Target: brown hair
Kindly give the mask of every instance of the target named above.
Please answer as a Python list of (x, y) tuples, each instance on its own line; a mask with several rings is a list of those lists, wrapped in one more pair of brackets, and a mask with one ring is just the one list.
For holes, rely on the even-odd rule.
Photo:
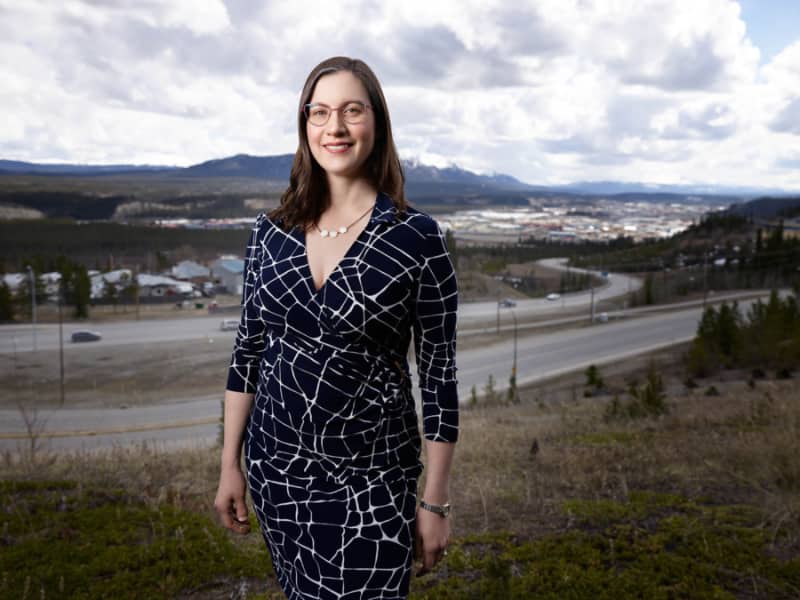
[(321, 62), (311, 71), (302, 90), (298, 110), (298, 126), (299, 142), (292, 166), (289, 185), (281, 197), (280, 205), (268, 214), (271, 219), (283, 218), (283, 228), (288, 231), (295, 226), (316, 223), (330, 202), (325, 174), (323, 170), (311, 154), (306, 129), (306, 117), (303, 107), (309, 103), (318, 80), (325, 75), (341, 71), (349, 71), (361, 81), (368, 94), (375, 118), (375, 140), (373, 149), (365, 163), (365, 175), (376, 189), (387, 194), (402, 213), (406, 208), (404, 189), (404, 175), (392, 135), (390, 119), (385, 99), (379, 81), (371, 69), (362, 60), (345, 57), (334, 57)]

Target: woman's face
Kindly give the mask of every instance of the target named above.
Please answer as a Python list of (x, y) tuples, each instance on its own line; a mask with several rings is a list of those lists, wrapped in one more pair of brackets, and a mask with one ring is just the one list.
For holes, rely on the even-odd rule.
[[(314, 158), (329, 176), (355, 178), (363, 175), (365, 163), (373, 149), (375, 140), (375, 122), (373, 110), (367, 107), (363, 120), (357, 124), (347, 123), (340, 109), (331, 111), (329, 119), (324, 125), (316, 126), (307, 121), (306, 130), (311, 153)], [(310, 103), (315, 104), (322, 104), (332, 108), (344, 108), (348, 102), (358, 101), (366, 105), (370, 104), (368, 93), (359, 79), (348, 70), (322, 76), (317, 82)]]

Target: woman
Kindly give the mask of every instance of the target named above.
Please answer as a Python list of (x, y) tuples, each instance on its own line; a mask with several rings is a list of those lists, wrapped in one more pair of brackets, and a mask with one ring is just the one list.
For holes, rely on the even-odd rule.
[[(300, 140), (287, 189), (277, 210), (258, 216), (246, 249), (242, 316), (234, 347), (225, 396), (224, 440), (220, 481), (215, 506), (225, 527), (244, 534), (249, 528), (240, 458), (244, 440), (247, 480), (261, 531), (269, 550), (280, 585), (290, 599), (332, 598), (407, 598), (413, 555), (422, 560), (416, 574), (428, 572), (444, 555), (449, 535), (448, 480), (458, 428), (455, 353), (457, 289), (455, 276), (440, 227), (431, 217), (405, 204), (402, 174), (383, 93), (373, 72), (362, 61), (337, 56), (321, 63), (310, 73), (301, 95), (298, 126)], [(413, 330), (428, 462), (424, 492), (417, 505), (417, 481), (422, 469), (420, 436), (406, 356)]]

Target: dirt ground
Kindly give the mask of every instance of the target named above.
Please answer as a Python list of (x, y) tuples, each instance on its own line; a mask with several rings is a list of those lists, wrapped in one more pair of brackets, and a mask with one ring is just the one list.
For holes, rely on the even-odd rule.
[[(158, 344), (154, 349), (152, 344), (127, 345), (107, 347), (85, 347), (79, 352), (65, 352), (65, 406), (87, 408), (149, 405), (210, 394), (217, 390), (222, 395), (225, 385), (232, 344), (229, 339), (207, 343), (188, 341)], [(60, 374), (58, 350), (34, 353), (0, 354), (0, 408), (14, 408), (19, 401), (30, 407), (54, 406), (60, 402)]]

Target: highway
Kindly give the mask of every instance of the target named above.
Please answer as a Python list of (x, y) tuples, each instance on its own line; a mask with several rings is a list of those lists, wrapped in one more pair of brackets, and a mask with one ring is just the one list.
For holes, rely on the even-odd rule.
[[(168, 404), (146, 407), (94, 409), (63, 409), (41, 410), (37, 415), (39, 422), (44, 422), (42, 441), (44, 447), (56, 450), (91, 450), (144, 441), (166, 449), (178, 446), (207, 446), (215, 441), (220, 411), (220, 396), (212, 395), (200, 398), (174, 399)], [(526, 333), (518, 337), (518, 380), (520, 385), (583, 368), (593, 363), (599, 365), (617, 361), (649, 351), (690, 340), (695, 334), (702, 307), (696, 306), (675, 311), (539, 334)], [(512, 335), (501, 342), (460, 351), (457, 359), (460, 400), (467, 403), (473, 385), (481, 393), (490, 374), (495, 378), (497, 391), (507, 387), (513, 356)], [(0, 409), (0, 449), (14, 449), (25, 443), (25, 425), (19, 411)], [(198, 319), (212, 330), (217, 320)], [(138, 324), (119, 324), (121, 332), (127, 327), (135, 331)], [(415, 386), (414, 393), (419, 404), (418, 391)], [(748, 302), (739, 304), (746, 311)]]
[[(169, 342), (219, 338), (232, 340), (234, 332), (221, 332), (219, 325), (224, 316), (214, 315), (207, 316), (110, 322), (65, 323), (63, 329), (65, 353), (79, 350), (84, 344), (74, 344), (69, 341), (71, 332), (80, 329), (87, 329), (101, 333), (101, 341), (91, 342), (93, 346), (98, 346)], [(530, 318), (554, 316), (588, 308), (591, 300), (591, 291), (563, 295), (557, 302), (543, 299), (519, 300), (514, 308), (517, 318), (522, 321)], [(28, 352), (33, 350), (33, 333), (31, 324), (0, 325), (0, 353)], [(461, 303), (458, 315), (459, 328), (468, 328), (495, 322), (498, 310), (497, 301), (487, 302)], [(610, 273), (604, 285), (595, 289), (595, 301), (619, 296), (640, 287), (639, 279)], [(37, 350), (57, 350), (59, 346), (58, 324), (37, 324), (35, 333)], [(549, 268), (564, 269), (564, 259), (548, 259), (541, 262)], [(573, 268), (572, 272), (586, 272)], [(229, 318), (235, 315), (224, 315)]]

